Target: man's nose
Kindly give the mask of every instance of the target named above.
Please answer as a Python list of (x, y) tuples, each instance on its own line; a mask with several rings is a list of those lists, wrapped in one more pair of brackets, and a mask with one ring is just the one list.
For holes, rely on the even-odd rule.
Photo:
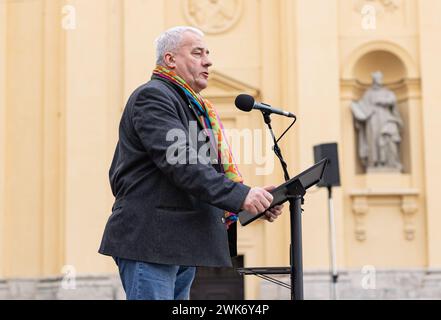
[(208, 68), (209, 67), (213, 66), (212, 65), (212, 62), (210, 58), (207, 56), (206, 57), (203, 62), (203, 66)]

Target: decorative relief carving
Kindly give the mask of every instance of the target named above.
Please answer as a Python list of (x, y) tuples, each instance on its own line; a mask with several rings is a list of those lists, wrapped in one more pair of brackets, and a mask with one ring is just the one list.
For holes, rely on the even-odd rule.
[(383, 7), (387, 10), (392, 12), (398, 9), (399, 8), (399, 4), (397, 0), (378, 0)]
[(199, 28), (206, 33), (211, 34), (222, 33), (233, 27), (234, 25), (239, 19), (242, 13), (242, 6), (243, 8), (242, 0), (184, 0), (184, 14), (189, 23)]
[(359, 13), (363, 12), (363, 7), (367, 6), (371, 6), (375, 8), (375, 9), (379, 9), (380, 13), (384, 13), (386, 11), (392, 13), (393, 13), (400, 8), (400, 1), (398, 0), (359, 0), (355, 2), (354, 10)]
[(413, 189), (408, 190), (400, 190), (380, 191), (362, 190), (354, 191), (350, 194), (352, 199), (352, 210), (354, 214), (355, 225), (354, 230), (355, 236), (358, 241), (364, 241), (367, 237), (367, 233), (364, 221), (369, 210), (369, 198), (376, 197), (385, 197), (399, 199), (398, 206), (399, 204), (403, 217), (403, 228), (404, 238), (409, 241), (414, 240), (416, 231), (415, 220), (416, 213), (418, 212), (418, 191)]
[(401, 210), (403, 214), (404, 226), (404, 233), (405, 239), (410, 241), (414, 239), (415, 237), (415, 229), (416, 229), (415, 225), (413, 221), (413, 218), (415, 214), (418, 210), (418, 206), (415, 197), (411, 196), (404, 196), (402, 199)]
[[(245, 93), (257, 98), (260, 94), (258, 89), (253, 87), (234, 78), (228, 76), (216, 70), (211, 70), (210, 72), (209, 83), (207, 88), (204, 92), (204, 96), (215, 104), (220, 103), (228, 103), (230, 106), (238, 94)], [(233, 108), (233, 110), (237, 111), (237, 108)]]
[(353, 199), (352, 211), (354, 212), (355, 224), (355, 236), (358, 241), (364, 241), (366, 238), (366, 231), (364, 223), (364, 218), (368, 212), (369, 208), (368, 204), (367, 197), (357, 197)]

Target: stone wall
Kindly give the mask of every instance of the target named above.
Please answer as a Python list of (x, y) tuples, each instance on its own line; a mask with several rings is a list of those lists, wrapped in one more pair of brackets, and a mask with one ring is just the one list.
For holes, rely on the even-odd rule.
[[(363, 270), (349, 270), (340, 272), (336, 287), (336, 295), (338, 300), (369, 299), (441, 299), (441, 270), (408, 269), (404, 270), (373, 270), (368, 268)], [(66, 281), (62, 278), (28, 279), (18, 279), (0, 280), (0, 300), (9, 299), (54, 300), (125, 300), (125, 295), (118, 276), (112, 275), (110, 276), (84, 276)], [(304, 299), (309, 300), (326, 300), (332, 298), (330, 276), (327, 271), (304, 271)], [(290, 296), (290, 290), (262, 280), (260, 288), (260, 299), (271, 300), (287, 300)], [(285, 276), (274, 277), (289, 284), (289, 277)]]
[(17, 300), (25, 299), (26, 300), (121, 300), (126, 298), (118, 276), (83, 276), (75, 279), (70, 279), (66, 281), (62, 278), (28, 279), (13, 279), (0, 281), (0, 300), (8, 299)]
[[(340, 272), (335, 287), (336, 296), (338, 300), (381, 299), (379, 300), (396, 299), (441, 299), (441, 270), (405, 269), (407, 270), (377, 270), (369, 268), (361, 270), (349, 270)], [(333, 289), (331, 277), (328, 271), (304, 271), (304, 297), (306, 300), (325, 299), (331, 299), (333, 296)], [(261, 283), (261, 299), (278, 300), (290, 299), (290, 290), (266, 281)], [(290, 283), (289, 276), (274, 277), (288, 284)]]

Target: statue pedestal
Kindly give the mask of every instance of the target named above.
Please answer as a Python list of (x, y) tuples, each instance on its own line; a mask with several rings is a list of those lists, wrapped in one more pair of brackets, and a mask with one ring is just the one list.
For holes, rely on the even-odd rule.
[(413, 187), (411, 176), (408, 174), (404, 174), (398, 171), (396, 172), (392, 172), (388, 171), (386, 172), (379, 170), (369, 171), (368, 173), (356, 176), (355, 185), (354, 183), (353, 188), (357, 189), (372, 190), (385, 190), (383, 189), (394, 190), (408, 189)]
[[(410, 174), (403, 174), (398, 171), (394, 172), (386, 171), (379, 169), (357, 177), (357, 186), (349, 191), (349, 195), (351, 199), (352, 210), (354, 222), (354, 229), (355, 237), (358, 242), (363, 242), (369, 239), (369, 235), (377, 234), (374, 237), (384, 238), (380, 241), (388, 241), (392, 238), (399, 239), (398, 233), (403, 233), (405, 241), (412, 241), (415, 237), (416, 232), (419, 227), (418, 214), (420, 190), (412, 188), (412, 180)], [(384, 233), (375, 231), (385, 227)], [(397, 228), (401, 225), (401, 230), (392, 231), (393, 228)], [(396, 219), (401, 216), (401, 221)], [(376, 221), (378, 216), (382, 217)]]
[[(369, 173), (359, 176), (359, 187), (352, 189), (349, 193), (352, 205), (352, 211), (354, 215), (355, 229), (355, 238), (359, 241), (365, 241), (368, 237), (369, 221), (369, 217), (380, 212), (383, 216), (384, 222), (390, 226), (397, 225), (397, 222), (402, 225), (402, 230), (405, 240), (410, 241), (414, 239), (417, 228), (416, 218), (419, 206), (418, 201), (420, 191), (412, 187), (411, 175), (382, 169), (375, 169)], [(402, 222), (394, 220), (401, 215)], [(384, 233), (384, 242), (389, 237)], [(374, 231), (376, 227), (372, 227), (371, 232), (375, 233)], [(389, 220), (389, 223), (385, 222)]]
[(396, 174), (400, 174), (402, 173), (402, 169), (400, 168), (395, 168), (381, 167), (375, 168), (377, 167), (371, 167), (366, 169), (366, 173), (369, 174), (373, 173), (373, 174), (378, 173), (382, 173), (389, 174), (387, 173)]
[[(397, 188), (368, 188), (366, 189), (352, 190), (349, 194), (352, 204), (352, 211), (354, 215), (354, 225), (355, 238), (359, 241), (364, 241), (367, 239), (368, 229), (369, 222), (368, 213), (379, 215), (385, 220), (380, 223), (387, 225), (386, 230), (388, 227), (392, 228), (397, 225), (395, 220), (391, 217), (401, 215), (402, 221), (402, 230), (405, 240), (410, 241), (414, 239), (416, 231), (416, 216), (419, 207), (418, 204), (419, 191), (417, 189)], [(371, 230), (372, 234), (376, 234), (377, 237), (384, 237), (384, 242), (389, 240), (394, 237), (389, 233), (378, 234), (374, 226)]]

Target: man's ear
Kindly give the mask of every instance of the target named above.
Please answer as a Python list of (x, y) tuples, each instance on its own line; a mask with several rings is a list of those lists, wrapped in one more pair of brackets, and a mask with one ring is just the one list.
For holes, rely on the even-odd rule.
[(164, 61), (167, 67), (172, 69), (176, 67), (176, 64), (175, 59), (173, 54), (169, 52), (167, 52), (164, 56)]

